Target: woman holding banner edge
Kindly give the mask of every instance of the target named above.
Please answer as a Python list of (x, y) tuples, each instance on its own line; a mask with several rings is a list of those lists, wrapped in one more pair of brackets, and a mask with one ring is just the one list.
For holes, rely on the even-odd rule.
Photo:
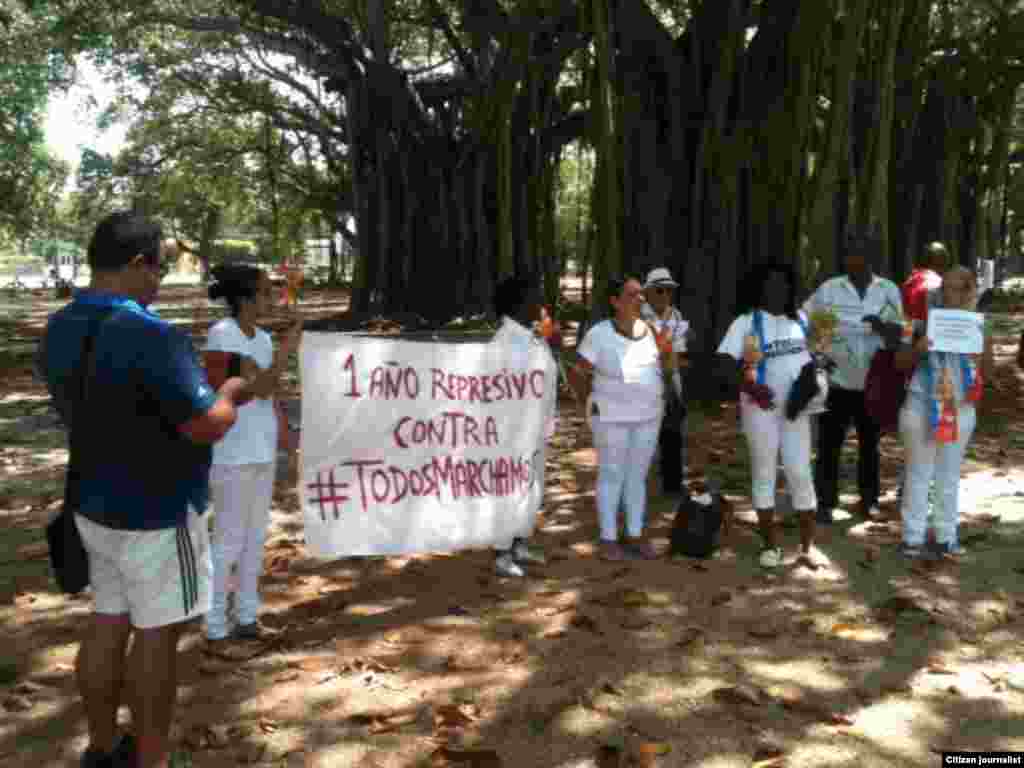
[[(534, 281), (524, 276), (512, 276), (501, 281), (496, 287), (494, 299), (495, 312), (502, 322), (494, 338), (514, 343), (527, 357), (533, 344), (541, 343), (550, 351), (548, 344), (542, 341), (530, 327), (541, 319), (541, 306)], [(523, 565), (543, 565), (547, 562), (543, 553), (529, 546), (524, 539), (516, 538), (509, 545), (495, 547), (495, 569), (498, 575), (519, 578), (525, 576)], [(541, 461), (545, 454), (543, 447), (554, 432), (554, 412), (546, 415), (544, 436), (541, 447)], [(557, 402), (557, 395), (551, 402)]]
[[(647, 476), (656, 448), (664, 411), (665, 369), (671, 362), (671, 347), (665, 353), (659, 348), (653, 330), (639, 316), (645, 299), (639, 278), (626, 276), (609, 280), (608, 295), (613, 317), (592, 326), (577, 347), (576, 374), (592, 385), (592, 394), (585, 400), (598, 457), (597, 502), (600, 526), (600, 554), (605, 560), (654, 559), (658, 555), (643, 537), (647, 499)], [(621, 502), (625, 503), (626, 537), (620, 545), (617, 513)]]

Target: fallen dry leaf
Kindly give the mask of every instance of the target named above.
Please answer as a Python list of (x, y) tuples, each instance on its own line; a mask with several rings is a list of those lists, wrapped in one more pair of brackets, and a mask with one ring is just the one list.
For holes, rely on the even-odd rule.
[(629, 630), (639, 630), (647, 628), (653, 623), (652, 620), (646, 617), (638, 615), (626, 616), (622, 623), (622, 628)]
[(727, 590), (721, 590), (714, 595), (711, 599), (711, 606), (716, 607), (727, 603), (732, 600), (732, 594)]
[(253, 741), (242, 746), (237, 755), (239, 762), (246, 764), (252, 764), (260, 762), (267, 750), (267, 743), (260, 741)]
[(224, 725), (217, 724), (206, 727), (205, 732), (207, 746), (212, 749), (221, 749), (227, 746), (229, 742), (229, 734), (228, 727)]
[(627, 589), (617, 594), (617, 596), (622, 605), (631, 607), (644, 606), (649, 604), (650, 600), (646, 592), (639, 590), (631, 589)]
[(684, 630), (680, 638), (676, 643), (676, 647), (685, 648), (695, 644), (698, 641), (702, 641), (704, 637), (704, 632), (702, 629), (695, 627), (689, 627)]
[(440, 747), (430, 756), (430, 765), (437, 768), (444, 768), (452, 765), (470, 768), (501, 768), (502, 764), (500, 757), (496, 751), (485, 749), (456, 749), (448, 747)]
[(620, 747), (609, 745), (602, 745), (597, 751), (595, 756), (596, 768), (624, 768), (626, 760), (626, 755)]
[(631, 749), (634, 764), (640, 768), (655, 768), (658, 757), (671, 753), (671, 745), (666, 742), (659, 742), (641, 741), (633, 745)]
[(294, 670), (300, 670), (304, 672), (321, 672), (335, 668), (337, 663), (335, 657), (331, 656), (322, 655), (318, 656), (312, 656), (290, 661), (287, 666)]
[(25, 696), (18, 696), (12, 695), (3, 698), (3, 708), (10, 712), (25, 712), (31, 710), (34, 705), (32, 700)]
[(570, 620), (570, 625), (578, 629), (589, 631), (598, 634), (602, 634), (595, 620), (586, 614), (578, 614)]
[(49, 553), (49, 545), (45, 542), (38, 542), (21, 546), (17, 550), (18, 559), (24, 560), (39, 559), (48, 557)]
[(826, 721), (831, 725), (835, 726), (848, 727), (854, 725), (854, 721), (847, 716), (840, 714), (830, 714)]
[(191, 750), (196, 751), (212, 748), (217, 736), (213, 732), (210, 726), (204, 725), (193, 725), (185, 733), (183, 739), (185, 745)]
[(252, 726), (245, 724), (236, 724), (228, 727), (228, 737), (233, 740), (237, 741), (246, 738), (252, 734), (253, 730)]
[(418, 721), (420, 713), (416, 708), (400, 710), (353, 714), (346, 719), (353, 724), (366, 727), (369, 734), (374, 735), (392, 732), (404, 726)]
[(436, 728), (456, 728), (470, 726), (478, 720), (479, 714), (478, 707), (474, 704), (441, 705), (434, 708), (434, 723)]
[(267, 718), (261, 718), (258, 722), (259, 729), (265, 734), (273, 734), (278, 728), (277, 723)]
[(711, 694), (714, 699), (720, 702), (728, 704), (753, 705), (755, 706), (760, 703), (760, 692), (754, 688), (746, 685), (739, 685), (737, 686), (728, 686), (716, 688)]

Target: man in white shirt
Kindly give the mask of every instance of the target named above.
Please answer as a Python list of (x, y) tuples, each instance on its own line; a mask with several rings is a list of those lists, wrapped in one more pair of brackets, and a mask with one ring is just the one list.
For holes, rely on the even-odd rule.
[(820, 416), (818, 451), (815, 478), (819, 505), (818, 523), (832, 523), (832, 512), (838, 504), (838, 481), (840, 452), (851, 424), (856, 428), (859, 446), (858, 481), (862, 510), (869, 518), (878, 514), (879, 478), (879, 429), (866, 411), (864, 393), (866, 376), (874, 354), (884, 346), (894, 347), (899, 344), (903, 314), (900, 289), (894, 282), (873, 274), (872, 265), (881, 254), (881, 242), (875, 235), (853, 236), (847, 243), (845, 259), (846, 274), (825, 281), (805, 303), (804, 308), (808, 315), (819, 309), (828, 309), (838, 315), (840, 323), (830, 355), (837, 365), (832, 372), (826, 412)]
[[(672, 375), (672, 385), (678, 397), (682, 398), (682, 380), (678, 366), (685, 365), (689, 324), (672, 302), (674, 292), (678, 285), (667, 268), (660, 267), (650, 271), (644, 285), (645, 303), (641, 309), (641, 318), (652, 325), (658, 334), (668, 333), (672, 340), (672, 347), (677, 366)], [(662, 490), (666, 493), (677, 493), (681, 491), (686, 471), (686, 419), (685, 414), (679, 423), (669, 423), (667, 419), (663, 421), (659, 436), (659, 447)]]
[[(548, 344), (538, 337), (532, 329), (534, 323), (540, 319), (540, 306), (538, 292), (539, 284), (526, 277), (508, 277), (497, 285), (494, 301), (495, 310), (502, 323), (494, 338), (513, 339), (528, 351), (529, 345), (540, 344), (547, 350)], [(499, 575), (509, 577), (523, 577), (525, 573), (522, 566), (528, 564), (545, 565), (546, 559), (543, 553), (530, 547), (523, 539), (516, 538), (508, 548), (496, 547), (495, 570)], [(554, 422), (554, 413), (549, 413), (546, 419), (544, 440), (550, 438)]]

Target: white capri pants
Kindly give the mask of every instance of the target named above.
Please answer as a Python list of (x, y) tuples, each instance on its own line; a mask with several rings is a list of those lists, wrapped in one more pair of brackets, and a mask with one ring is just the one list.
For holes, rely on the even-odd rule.
[(625, 507), (627, 536), (635, 538), (643, 534), (647, 500), (647, 474), (657, 446), (662, 417), (640, 422), (605, 422), (595, 415), (591, 423), (598, 460), (597, 503), (602, 541), (618, 541), (617, 514), (621, 501)]
[(973, 404), (960, 403), (958, 414), (958, 441), (954, 443), (937, 443), (928, 419), (926, 402), (918, 396), (910, 394), (900, 414), (900, 432), (905, 448), (905, 482), (902, 502), (903, 542), (909, 546), (923, 547), (926, 536), (929, 505), (928, 497), (930, 483), (934, 480), (936, 486), (935, 525), (937, 544), (958, 544), (957, 530), (959, 519), (959, 489), (962, 461), (976, 425), (976, 411)]
[(275, 463), (237, 465), (213, 465), (211, 472), (211, 492), (215, 513), (212, 545), (213, 565), (213, 593), (210, 611), (207, 617), (207, 635), (215, 640), (228, 634), (227, 602), (231, 569), (238, 565), (238, 590), (236, 598), (238, 624), (246, 625), (256, 622), (260, 608), (259, 581), (263, 567), (263, 552), (275, 476)]
[(817, 505), (811, 466), (811, 438), (810, 417), (806, 414), (791, 422), (785, 417), (785, 401), (777, 402), (775, 410), (767, 411), (745, 400), (741, 404), (741, 424), (748, 443), (752, 477), (752, 496), (754, 507), (760, 510), (773, 509), (775, 505), (779, 455), (781, 454), (788, 488), (794, 509), (798, 511), (815, 510)]

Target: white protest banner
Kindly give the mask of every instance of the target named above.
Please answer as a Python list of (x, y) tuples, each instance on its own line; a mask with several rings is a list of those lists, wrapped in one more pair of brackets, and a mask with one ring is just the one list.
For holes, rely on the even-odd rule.
[(542, 342), (524, 346), (499, 337), (488, 343), (435, 343), (305, 332), (301, 342), (302, 414), (300, 485), (307, 548), (317, 557), (447, 552), (473, 547), (508, 546), (513, 538), (530, 534), (544, 489), (544, 428), (556, 395), (557, 373), (552, 356)]
[(934, 351), (968, 354), (982, 354), (984, 344), (984, 314), (959, 310), (931, 309), (928, 314), (927, 334), (930, 344), (930, 348)]

